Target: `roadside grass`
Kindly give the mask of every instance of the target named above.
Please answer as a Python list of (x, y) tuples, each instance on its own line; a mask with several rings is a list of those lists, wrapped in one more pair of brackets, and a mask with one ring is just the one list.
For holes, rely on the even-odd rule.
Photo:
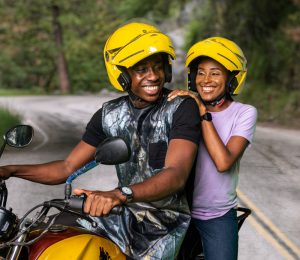
[(300, 129), (300, 90), (294, 90), (292, 91), (284, 89), (284, 87), (267, 87), (263, 85), (253, 83), (246, 86), (245, 88), (236, 100), (245, 103), (250, 104), (256, 107), (258, 111), (258, 122), (268, 124), (284, 127)]
[[(9, 128), (13, 127), (13, 126), (21, 123), (21, 118), (20, 116), (10, 112), (10, 111), (4, 108), (0, 108), (0, 118), (1, 122), (0, 127), (0, 131), (1, 137)], [(0, 141), (0, 143), (2, 143), (2, 137)]]

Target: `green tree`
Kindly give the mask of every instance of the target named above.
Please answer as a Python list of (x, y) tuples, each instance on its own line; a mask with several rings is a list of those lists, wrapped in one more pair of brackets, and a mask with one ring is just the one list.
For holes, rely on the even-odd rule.
[(63, 49), (63, 32), (60, 20), (60, 6), (54, 3), (53, 3), (50, 8), (52, 9), (52, 16), (53, 32), (55, 41), (55, 45), (57, 50), (56, 59), (57, 72), (58, 72), (60, 87), (61, 93), (63, 94), (71, 92), (71, 88), (68, 71), (66, 58), (65, 57), (65, 52)]
[(102, 51), (104, 43), (109, 33), (118, 23), (115, 13), (110, 6), (109, 1), (103, 0), (94, 1), (88, 0), (83, 2), (78, 0), (64, 1), (47, 0), (9, 1), (1, 0), (0, 5), (0, 14), (2, 18), (0, 26), (0, 45), (1, 49), (0, 60), (4, 62), (0, 66), (0, 87), (24, 88), (37, 87), (46, 92), (52, 92), (60, 89), (61, 93), (69, 93), (71, 84), (74, 91), (83, 90), (95, 90), (108, 85), (103, 62)]
[(47, 0), (42, 1), (36, 0), (19, 1), (15, 0), (0, 0), (0, 13), (1, 17), (0, 30), (0, 45), (1, 49), (0, 58), (0, 87), (19, 88), (38, 88), (45, 92), (59, 91), (61, 93), (84, 91), (95, 91), (108, 86), (108, 82), (102, 54), (105, 41), (113, 29), (127, 21), (133, 19), (144, 20), (158, 24), (172, 16), (178, 16), (186, 0), (167, 1), (159, 0), (154, 4), (150, 1), (126, 0), (122, 1), (112, 0), (88, 0), (84, 1), (74, 0), (67, 1)]
[[(41, 5), (36, 5), (29, 1), (25, 3), (14, 1), (2, 1), (0, 6), (2, 21), (0, 38), (3, 39), (1, 49), (3, 50), (2, 55), (7, 59), (9, 59), (13, 67), (9, 74), (2, 74), (2, 86), (18, 88), (26, 88), (32, 86), (38, 86), (45, 87), (47, 81), (49, 82), (53, 73), (49, 73), (54, 68), (53, 54), (54, 50), (53, 41), (50, 37), (51, 33), (51, 26), (45, 22), (48, 18), (45, 13), (45, 7)], [(17, 74), (14, 73), (16, 70)]]
[(184, 5), (186, 1), (184, 0), (167, 1), (163, 0), (156, 0), (154, 5), (153, 1), (127, 0), (120, 1), (113, 0), (115, 4), (118, 15), (126, 20), (130, 19), (139, 18), (146, 18), (154, 23), (158, 24), (165, 20), (171, 16), (176, 16), (180, 12)]

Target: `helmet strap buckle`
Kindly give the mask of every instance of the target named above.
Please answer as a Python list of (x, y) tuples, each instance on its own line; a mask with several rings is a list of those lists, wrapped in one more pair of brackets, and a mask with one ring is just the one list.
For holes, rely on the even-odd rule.
[(226, 91), (225, 93), (220, 95), (220, 96), (215, 99), (211, 101), (204, 101), (205, 105), (209, 105), (214, 107), (217, 106), (223, 106), (221, 105), (225, 102), (227, 94), (226, 96)]

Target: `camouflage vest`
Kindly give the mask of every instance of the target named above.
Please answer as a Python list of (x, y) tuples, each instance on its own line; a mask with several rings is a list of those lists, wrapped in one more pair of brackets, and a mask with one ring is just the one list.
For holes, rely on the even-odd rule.
[[(179, 193), (161, 200), (149, 203), (129, 203), (125, 208), (124, 213), (120, 216), (113, 215), (103, 218), (98, 218), (98, 232), (106, 235), (118, 245), (124, 253), (135, 259), (175, 259), (187, 229), (190, 219), (189, 210), (184, 193)], [(169, 140), (169, 134), (172, 126), (173, 114), (185, 98), (179, 97), (170, 102), (167, 101), (167, 91), (165, 88), (163, 97), (149, 110), (139, 118), (139, 123), (136, 119), (128, 96), (124, 96), (106, 103), (102, 106), (102, 126), (104, 131), (107, 136), (118, 136), (123, 138), (127, 141), (131, 148), (132, 154), (128, 162), (116, 166), (119, 181), (119, 185), (129, 185), (135, 183), (141, 182), (158, 173), (163, 168), (164, 164), (165, 154)], [(153, 153), (151, 148), (157, 145), (165, 150), (157, 153)]]

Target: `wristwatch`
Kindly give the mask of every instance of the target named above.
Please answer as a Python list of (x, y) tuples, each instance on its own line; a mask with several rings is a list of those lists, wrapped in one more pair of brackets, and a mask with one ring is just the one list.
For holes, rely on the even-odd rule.
[(133, 199), (133, 192), (131, 188), (127, 186), (122, 186), (124, 187), (118, 187), (118, 188), (121, 192), (126, 198), (126, 201), (124, 202), (131, 202)]
[(203, 121), (204, 120), (208, 121), (212, 121), (212, 117), (211, 113), (207, 112), (203, 115), (201, 117), (200, 115), (200, 120)]

